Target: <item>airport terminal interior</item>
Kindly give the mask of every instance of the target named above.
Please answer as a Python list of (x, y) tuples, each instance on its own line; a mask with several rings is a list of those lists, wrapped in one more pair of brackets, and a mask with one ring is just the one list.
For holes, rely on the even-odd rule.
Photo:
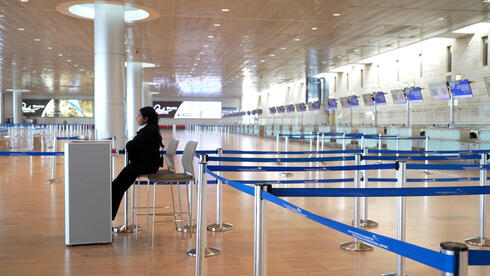
[[(490, 275), (490, 223), (488, 219), (490, 132), (490, 68), (489, 64), (490, 0), (345, 0), (74, 0), (0, 0), (0, 275), (398, 275)], [(160, 149), (164, 163), (157, 173), (140, 175), (125, 194), (114, 222), (111, 218), (111, 183), (129, 162), (125, 145), (139, 134), (138, 114), (144, 106), (151, 106), (158, 116), (158, 125), (164, 147)]]

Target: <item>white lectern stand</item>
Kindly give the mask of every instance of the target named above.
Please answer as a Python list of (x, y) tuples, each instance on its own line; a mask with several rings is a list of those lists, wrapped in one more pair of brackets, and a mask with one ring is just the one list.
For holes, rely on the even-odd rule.
[(64, 160), (65, 170), (65, 244), (70, 246), (77, 245), (103, 243), (108, 243), (112, 242), (112, 225), (111, 188), (111, 141), (73, 141), (65, 144), (65, 156)]

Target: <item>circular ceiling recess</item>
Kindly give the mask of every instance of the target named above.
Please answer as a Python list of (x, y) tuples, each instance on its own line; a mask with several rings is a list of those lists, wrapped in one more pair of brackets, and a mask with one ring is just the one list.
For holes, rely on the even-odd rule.
[[(102, 4), (105, 5), (124, 6), (124, 14), (125, 22), (127, 23), (144, 22), (153, 20), (159, 17), (160, 15), (157, 11), (151, 8), (141, 6), (132, 4), (131, 5), (113, 1), (106, 1)], [(75, 17), (80, 18), (93, 20), (95, 13), (95, 5), (94, 0), (87, 0), (83, 1), (71, 1), (62, 3), (56, 6), (56, 10), (66, 15)]]

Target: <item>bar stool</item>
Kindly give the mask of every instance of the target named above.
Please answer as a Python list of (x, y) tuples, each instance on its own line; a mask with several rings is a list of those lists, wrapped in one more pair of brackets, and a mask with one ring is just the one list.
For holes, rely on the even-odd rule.
[(193, 161), (195, 154), (197, 146), (197, 141), (189, 141), (186, 145), (182, 157), (182, 161), (183, 173), (177, 173), (166, 170), (161, 170), (154, 174), (148, 176), (154, 182), (153, 201), (152, 232), (152, 252), (154, 249), (155, 218), (156, 190), (156, 182), (172, 183), (187, 182), (188, 216), (188, 225), (181, 226), (181, 229), (176, 229), (179, 231), (188, 232), (192, 233), (192, 232), (195, 227), (193, 223), (193, 211), (192, 213), (194, 197), (194, 189), (191, 183), (195, 183), (194, 169), (193, 165)]
[[(136, 207), (133, 208), (133, 215), (136, 216), (136, 226), (139, 222), (138, 215), (146, 215), (146, 228), (148, 232), (149, 218), (149, 196), (151, 176), (153, 174), (148, 174), (139, 176), (135, 183), (137, 184), (135, 187), (135, 191), (133, 194), (133, 207), (134, 205), (134, 198), (137, 198)], [(176, 152), (179, 141), (174, 139), (171, 139), (168, 145), (168, 147), (164, 156), (165, 162), (167, 165), (167, 169), (161, 171), (175, 171), (174, 162)], [(175, 206), (174, 196), (173, 189), (173, 185), (170, 186), (172, 198), (172, 213), (160, 213), (157, 215), (168, 216), (173, 216), (177, 228), (177, 217), (181, 216), (180, 217), (180, 221), (183, 221), (182, 216), (182, 209), (180, 197), (180, 186), (178, 186), (179, 207), (180, 213), (177, 214)], [(146, 206), (140, 207), (139, 203), (140, 197), (140, 188), (141, 182), (143, 178), (147, 179), (147, 202)], [(144, 214), (140, 213), (139, 210), (146, 207), (146, 213)], [(136, 229), (136, 241), (138, 238), (138, 229)], [(162, 207), (156, 207), (159, 208), (164, 208)]]

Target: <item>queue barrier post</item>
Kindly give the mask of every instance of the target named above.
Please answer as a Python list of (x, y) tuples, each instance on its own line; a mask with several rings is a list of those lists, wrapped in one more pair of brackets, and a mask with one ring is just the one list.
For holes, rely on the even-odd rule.
[[(382, 135), (380, 134), (378, 134), (378, 157), (381, 157), (382, 156), (381, 152), (382, 148)], [(376, 164), (381, 164), (384, 163), (380, 160), (378, 160)]]
[(311, 157), (314, 155), (312, 154), (313, 148), (313, 132), (310, 132), (309, 141), (309, 149), (310, 153), (309, 156)]
[[(486, 196), (485, 194), (481, 194), (479, 198), (479, 236), (471, 238), (465, 240), (465, 242), (471, 245), (478, 246), (490, 246), (490, 240), (486, 236), (486, 211), (487, 207)], [(480, 171), (480, 186), (486, 186), (487, 182), (487, 170), (483, 168)], [(486, 166), (488, 162), (488, 153), (481, 153), (480, 166)]]
[[(279, 153), (280, 149), (279, 145), (280, 141), (280, 134), (278, 133), (276, 133), (276, 153), (277, 151), (276, 158), (280, 159), (279, 158)], [(279, 162), (274, 163), (277, 165), (282, 165), (282, 163), (278, 161)]]
[(319, 133), (315, 133), (316, 139), (316, 151), (317, 151), (316, 155), (317, 159), (319, 157), (319, 153), (317, 152), (319, 152), (320, 142), (320, 137)]
[[(354, 238), (354, 240), (350, 242), (345, 242), (340, 245), (341, 249), (348, 251), (357, 252), (362, 252), (374, 250), (372, 246), (358, 240), (358, 238)], [(360, 221), (359, 218), (360, 210), (360, 206), (359, 197), (354, 197), (354, 216), (353, 225), (355, 228), (359, 228)], [(360, 173), (359, 170), (354, 170), (354, 178), (355, 188), (359, 188)], [(361, 158), (361, 154), (355, 154), (355, 166), (359, 166)]]
[(439, 276), (468, 276), (468, 248), (465, 244), (456, 242), (442, 242), (440, 245), (440, 252), (447, 255), (455, 256), (455, 266), (456, 270), (455, 273), (451, 273), (440, 271)]
[[(425, 136), (425, 156), (428, 157), (429, 155), (428, 150), (429, 152), (429, 136)], [(425, 169), (424, 172), (424, 174), (429, 175), (427, 174), (431, 174), (430, 173), (428, 169)], [(428, 165), (429, 164), (429, 160), (427, 158), (424, 162), (425, 165)]]
[(342, 152), (342, 157), (345, 157), (346, 144), (345, 139), (346, 141), (345, 137), (346, 139), (346, 132), (344, 132), (342, 136), (342, 148), (343, 154)]
[[(367, 228), (374, 228), (378, 227), (378, 223), (372, 220), (368, 219), (368, 198), (364, 197), (360, 197), (361, 206), (361, 210), (360, 227)], [(361, 188), (367, 188), (368, 180), (367, 170), (362, 170), (361, 181)], [(368, 156), (368, 149), (364, 147), (363, 152), (363, 156)], [(362, 157), (361, 164), (362, 165), (367, 165), (367, 160), (363, 159)]]
[(399, 149), (400, 151), (399, 146), (399, 138), (400, 138), (398, 134), (396, 137), (396, 151), (397, 151), (396, 155), (398, 158), (399, 154)]
[[(397, 203), (397, 240), (405, 242), (406, 238), (405, 224), (406, 222), (406, 200), (404, 196), (399, 196)], [(398, 162), (396, 173), (397, 179), (397, 186), (400, 188), (405, 188), (406, 184), (406, 162)], [(383, 276), (402, 276), (409, 275), (405, 273), (405, 260), (403, 256), (397, 254), (397, 268), (396, 272), (380, 274)]]
[(188, 249), (185, 253), (189, 256), (196, 257), (196, 264), (195, 275), (198, 276), (205, 275), (204, 271), (204, 257), (216, 256), (220, 254), (221, 250), (217, 248), (207, 246), (207, 178), (205, 172), (208, 160), (208, 155), (200, 155), (199, 170), (197, 187), (198, 191), (197, 198), (197, 216), (196, 243), (195, 248)]
[[(223, 232), (232, 230), (233, 225), (229, 223), (226, 223), (222, 221), (222, 182), (221, 180), (217, 180), (216, 193), (217, 193), (216, 200), (216, 222), (208, 225), (207, 228), (208, 231), (217, 232)], [(223, 156), (223, 148), (218, 148), (217, 150), (218, 154), (218, 158)], [(217, 172), (217, 175), (221, 176), (221, 172)], [(219, 161), (218, 165), (221, 165), (221, 161)]]
[[(51, 184), (58, 182), (61, 182), (61, 180), (56, 178), (56, 156), (54, 153), (53, 156), (51, 164), (51, 178), (46, 180), (46, 183)], [(58, 136), (54, 135), (53, 142), (53, 146), (52, 151), (53, 153), (56, 152), (57, 146), (57, 137)]]
[(267, 206), (265, 201), (262, 197), (262, 191), (270, 191), (273, 185), (267, 184), (256, 184), (254, 191), (254, 276), (267, 276)]
[[(287, 134), (285, 137), (285, 152), (288, 152), (288, 143), (289, 137)], [(283, 176), (287, 177), (292, 176), (292, 173), (286, 171), (280, 174), (284, 175)], [(287, 167), (288, 166), (287, 162), (285, 162), (285, 166)]]

